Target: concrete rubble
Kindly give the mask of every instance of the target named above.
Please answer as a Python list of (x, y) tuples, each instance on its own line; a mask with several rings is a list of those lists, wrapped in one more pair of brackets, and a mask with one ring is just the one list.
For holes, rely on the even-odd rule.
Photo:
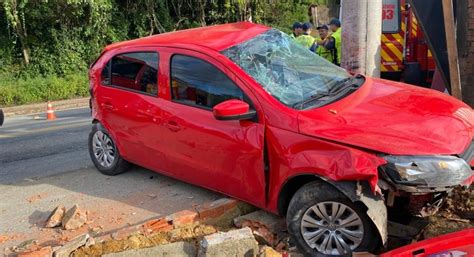
[[(281, 238), (278, 238), (282, 231), (286, 230), (285, 225), (284, 219), (281, 218), (273, 214), (260, 210), (241, 216), (234, 218), (234, 225), (239, 228), (246, 227), (251, 229), (257, 241), (261, 244), (270, 246), (275, 247), (281, 243)], [(278, 250), (283, 250), (285, 247), (285, 245), (280, 245)]]
[(37, 248), (37, 242), (39, 242), (35, 239), (30, 239), (22, 242), (16, 246), (15, 246), (11, 249), (15, 252), (20, 252), (32, 250)]
[(207, 236), (201, 241), (198, 256), (201, 257), (208, 257), (231, 256), (242, 256), (249, 257), (256, 256), (259, 251), (258, 244), (253, 235), (251, 229), (247, 228), (244, 228), (236, 230), (232, 230), (228, 232), (220, 232)]
[(62, 220), (66, 212), (66, 208), (62, 205), (60, 205), (56, 207), (47, 219), (45, 225), (46, 228), (52, 228), (60, 226), (62, 224)]
[(68, 210), (62, 219), (62, 227), (67, 230), (70, 230), (77, 229), (84, 225), (87, 221), (87, 216), (86, 212), (82, 211), (77, 204), (72, 207), (72, 208)]
[(84, 234), (73, 239), (58, 249), (59, 250), (54, 251), (54, 257), (69, 257), (71, 253), (80, 247), (86, 245), (86, 244), (90, 237), (89, 234)]

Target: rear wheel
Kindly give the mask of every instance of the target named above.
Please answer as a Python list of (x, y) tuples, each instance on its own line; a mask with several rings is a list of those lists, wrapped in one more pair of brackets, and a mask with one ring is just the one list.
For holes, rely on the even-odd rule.
[(361, 204), (352, 202), (337, 190), (327, 184), (320, 182), (314, 182), (306, 185), (297, 191), (290, 202), (287, 214), (287, 219), (288, 229), (292, 238), (295, 242), (298, 248), (304, 252), (307, 256), (351, 256), (352, 251), (370, 251), (374, 249), (378, 246), (378, 234), (366, 213), (364, 208)]
[(92, 161), (98, 170), (102, 173), (106, 175), (116, 175), (125, 172), (129, 168), (130, 164), (121, 157), (117, 147), (109, 133), (98, 123), (94, 124), (90, 133), (88, 142), (89, 146), (89, 153)]

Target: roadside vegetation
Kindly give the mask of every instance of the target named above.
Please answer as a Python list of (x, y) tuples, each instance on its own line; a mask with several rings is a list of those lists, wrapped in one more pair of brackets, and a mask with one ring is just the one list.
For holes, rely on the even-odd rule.
[(227, 0), (145, 0), (131, 1), (109, 0), (6, 0), (0, 2), (0, 106), (6, 106), (84, 96), (88, 95), (87, 68), (97, 58), (103, 47), (110, 43), (140, 37), (182, 29), (215, 24), (248, 20), (269, 25), (288, 32), (293, 21), (304, 21), (308, 19), (308, 4), (321, 2), (321, 5), (333, 0), (303, 1), (291, 0), (287, 1)]

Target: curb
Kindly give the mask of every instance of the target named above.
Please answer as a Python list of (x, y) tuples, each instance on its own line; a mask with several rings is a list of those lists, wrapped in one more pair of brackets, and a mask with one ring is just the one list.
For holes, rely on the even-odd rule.
[[(233, 223), (234, 218), (248, 213), (255, 210), (256, 208), (246, 203), (230, 198), (224, 197), (209, 203), (182, 210), (166, 216), (159, 216), (153, 219), (145, 221), (136, 225), (126, 227), (100, 235), (92, 235), (95, 243), (88, 246), (86, 245), (81, 246), (76, 249), (78, 256), (102, 254), (109, 254), (123, 251), (127, 249), (116, 249), (110, 250), (108, 245), (118, 243), (123, 245), (127, 243), (131, 248), (136, 249), (164, 245), (180, 241), (195, 242), (200, 237), (215, 233), (219, 231), (215, 227), (226, 230), (226, 227), (218, 227), (221, 224)], [(211, 230), (196, 229), (194, 226), (203, 226), (207, 228), (213, 227)], [(199, 236), (193, 235), (193, 231), (198, 231)], [(159, 238), (153, 239), (154, 235)], [(182, 235), (180, 240), (178, 235)], [(168, 242), (161, 241), (166, 239)]]
[[(79, 256), (89, 255), (87, 249), (94, 248), (96, 244), (101, 246), (97, 249), (91, 249), (95, 253), (100, 249), (100, 255), (124, 251), (125, 249), (109, 249), (104, 251), (103, 246), (107, 248), (107, 244), (115, 242), (128, 242), (133, 243), (133, 249), (165, 245), (176, 242), (185, 241), (190, 242), (200, 237), (212, 234), (219, 231), (213, 227), (215, 223), (221, 224), (223, 219), (232, 223), (234, 218), (255, 210), (255, 207), (240, 201), (230, 198), (224, 197), (209, 203), (176, 212), (167, 216), (163, 216), (142, 222), (136, 225), (126, 227), (100, 235), (95, 235), (91, 232), (80, 235), (61, 246), (47, 245), (36, 245), (17, 253), (17, 256), (28, 257), (51, 256), (60, 257), (67, 256), (76, 251), (83, 252)], [(135, 241), (141, 238), (152, 238), (154, 235), (163, 237), (157, 241), (151, 240), (153, 244), (147, 246)], [(196, 232), (198, 237), (194, 237), (190, 232), (194, 231), (196, 225), (199, 226), (212, 226), (212, 230)], [(181, 239), (176, 238), (180, 231), (182, 234)], [(166, 240), (169, 242), (163, 242), (159, 240)]]
[[(46, 110), (47, 102), (42, 103), (30, 104), (2, 108), (4, 113), (5, 117), (9, 117), (19, 115), (31, 114), (44, 113)], [(51, 102), (55, 111), (60, 110), (88, 107), (89, 105), (89, 97), (85, 97), (81, 98), (75, 98), (66, 100), (52, 101)]]

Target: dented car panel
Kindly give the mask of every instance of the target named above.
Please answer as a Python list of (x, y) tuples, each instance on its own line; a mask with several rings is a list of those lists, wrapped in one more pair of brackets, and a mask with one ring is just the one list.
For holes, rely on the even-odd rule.
[(375, 190), (378, 179), (378, 173), (377, 168), (387, 162), (384, 159), (368, 153), (346, 146), (314, 138), (288, 131), (272, 127), (266, 127), (266, 133), (268, 142), (268, 147), (270, 162), (270, 193), (269, 209), (273, 211), (277, 211), (277, 203), (279, 195), (281, 189), (288, 179), (300, 175), (308, 174), (326, 178), (331, 181), (353, 181), (360, 180), (369, 182), (371, 190)]

